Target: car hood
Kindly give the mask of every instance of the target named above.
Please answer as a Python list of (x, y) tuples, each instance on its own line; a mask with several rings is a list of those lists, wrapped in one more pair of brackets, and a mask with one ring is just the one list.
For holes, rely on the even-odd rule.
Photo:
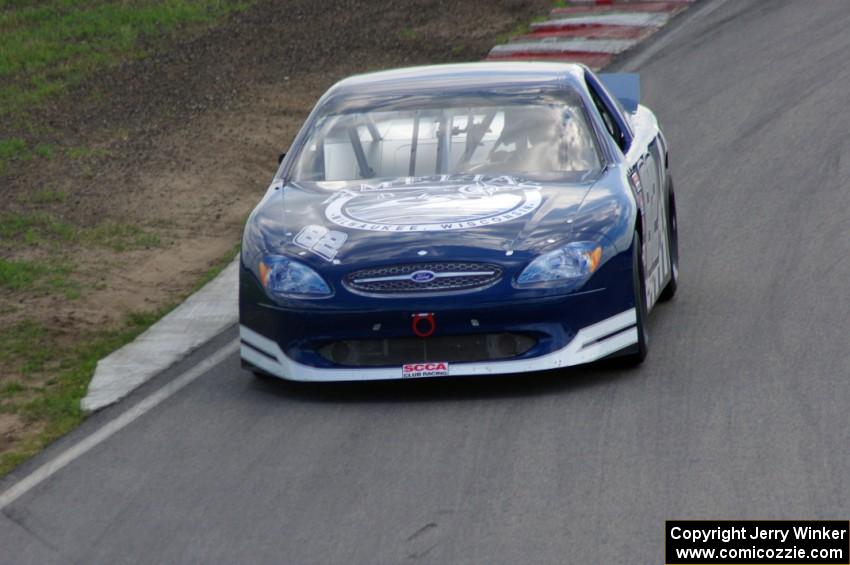
[(612, 206), (597, 206), (579, 222), (575, 222), (595, 182), (558, 183), (533, 181), (516, 177), (445, 176), (404, 178), (381, 182), (341, 183), (332, 182), (279, 184), (272, 187), (249, 221), (245, 244), (253, 244), (264, 252), (298, 257), (307, 263), (358, 266), (395, 262), (411, 262), (429, 260), (495, 260), (508, 257), (518, 260), (537, 254), (562, 242), (572, 236), (576, 226), (588, 231), (602, 233), (595, 226), (611, 222)]

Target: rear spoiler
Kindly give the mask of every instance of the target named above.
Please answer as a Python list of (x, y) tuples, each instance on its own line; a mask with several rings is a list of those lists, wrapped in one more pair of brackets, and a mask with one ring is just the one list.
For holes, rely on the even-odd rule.
[(620, 103), (627, 112), (632, 113), (636, 113), (640, 98), (640, 83), (639, 74), (635, 73), (602, 73), (597, 75), (600, 80), (608, 90)]

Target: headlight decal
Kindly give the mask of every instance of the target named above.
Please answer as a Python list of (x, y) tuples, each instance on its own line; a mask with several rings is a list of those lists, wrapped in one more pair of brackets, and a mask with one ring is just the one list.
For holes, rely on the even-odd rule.
[(600, 244), (595, 242), (584, 241), (570, 243), (560, 248), (543, 254), (536, 258), (522, 271), (517, 280), (518, 286), (524, 286), (561, 281), (567, 286), (578, 286), (586, 281), (598, 268), (602, 261), (603, 250)]
[(313, 269), (305, 265), (282, 256), (265, 256), (259, 263), (258, 267), (261, 283), (268, 293), (276, 296), (287, 297), (320, 297), (329, 296), (333, 293), (325, 280)]

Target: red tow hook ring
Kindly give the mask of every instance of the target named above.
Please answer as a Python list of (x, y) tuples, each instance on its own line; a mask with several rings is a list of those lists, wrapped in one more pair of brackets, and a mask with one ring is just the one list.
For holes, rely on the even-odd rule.
[[(435, 332), (436, 326), (434, 315), (434, 313), (417, 313), (412, 315), (411, 327), (414, 334), (419, 337), (424, 338), (430, 337)], [(425, 326), (423, 330), (423, 325)]]

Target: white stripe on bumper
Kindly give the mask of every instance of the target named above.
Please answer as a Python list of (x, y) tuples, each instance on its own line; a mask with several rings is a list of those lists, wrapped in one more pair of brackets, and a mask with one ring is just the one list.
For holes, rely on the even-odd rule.
[[(612, 317), (581, 329), (572, 341), (563, 348), (545, 355), (526, 359), (449, 364), (449, 375), (454, 376), (516, 373), (545, 370), (576, 365), (595, 361), (637, 343), (636, 312), (631, 309)], [(299, 363), (284, 354), (277, 343), (244, 326), (240, 326), (241, 356), (247, 362), (277, 377), (299, 381), (352, 381), (398, 379), (402, 378), (402, 367), (334, 368), (319, 368)]]

